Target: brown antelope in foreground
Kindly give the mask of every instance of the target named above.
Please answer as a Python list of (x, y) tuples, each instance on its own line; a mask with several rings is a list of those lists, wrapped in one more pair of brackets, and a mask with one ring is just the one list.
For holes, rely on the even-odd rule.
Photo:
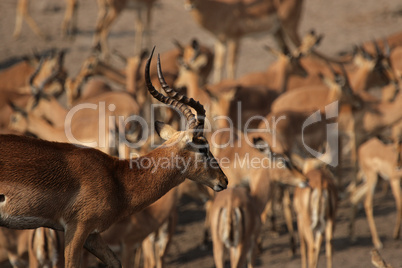
[[(0, 167), (0, 225), (8, 228), (23, 229), (46, 227), (65, 232), (65, 267), (79, 267), (81, 254), (83, 246), (110, 267), (121, 267), (120, 262), (103, 241), (100, 234), (114, 223), (142, 209), (158, 199), (187, 178), (203, 183), (217, 191), (227, 188), (227, 179), (209, 150), (207, 141), (203, 135), (203, 118), (205, 114), (202, 105), (177, 93), (174, 97), (167, 97), (156, 91), (149, 79), (149, 67), (152, 53), (146, 67), (146, 80), (150, 94), (162, 102), (179, 108), (188, 120), (188, 130), (177, 131), (160, 122), (156, 123), (156, 130), (166, 142), (161, 146), (144, 156), (129, 160), (119, 160), (92, 148), (81, 148), (71, 144), (50, 142), (21, 136), (7, 135), (0, 135), (1, 150)], [(153, 165), (149, 168), (138, 166), (134, 163), (150, 164), (160, 158), (172, 156), (186, 160), (189, 164), (187, 169), (175, 166), (163, 170)], [(191, 112), (190, 106), (197, 111), (197, 117)]]
[[(367, 218), (369, 225), (373, 243), (377, 249), (382, 248), (382, 244), (377, 232), (373, 216), (373, 196), (379, 175), (384, 179), (389, 181), (395, 201), (397, 210), (396, 221), (393, 234), (394, 239), (398, 239), (400, 235), (400, 227), (402, 215), (402, 205), (400, 181), (402, 176), (402, 171), (400, 168), (398, 161), (400, 161), (402, 152), (402, 145), (400, 142), (397, 150), (393, 144), (385, 144), (376, 138), (372, 138), (360, 146), (358, 152), (358, 160), (360, 169), (364, 178), (363, 183), (357, 187), (354, 193), (352, 192), (351, 201), (354, 207), (364, 198), (364, 205)], [(354, 234), (354, 224), (356, 208), (354, 208), (349, 230), (351, 239), (355, 239)]]
[(214, 262), (217, 268), (224, 268), (225, 249), (229, 250), (231, 267), (246, 267), (252, 268), (255, 256), (255, 248), (261, 225), (261, 220), (257, 210), (248, 189), (244, 187), (240, 187), (229, 188), (225, 191), (218, 193), (215, 197), (211, 206), (210, 217), (210, 224), (213, 247)]
[(304, 173), (309, 180), (309, 187), (303, 188), (296, 188), (294, 194), (293, 205), (297, 215), (297, 222), (300, 241), (300, 247), (302, 267), (307, 268), (317, 267), (322, 240), (324, 235), (326, 242), (326, 261), (327, 267), (332, 267), (332, 243), (333, 233), (335, 226), (336, 213), (338, 200), (336, 187), (331, 172), (325, 168), (315, 169), (304, 169)]
[(274, 34), (276, 40), (283, 51), (286, 51), (287, 47), (285, 40), (285, 36), (290, 38), (296, 46), (300, 45), (300, 40), (297, 31), (301, 14), (303, 0), (270, 1), (246, 0), (239, 1), (235, 0), (185, 0), (185, 9), (191, 12), (197, 23), (216, 37), (215, 46), (214, 79), (215, 84), (222, 79), (222, 74), (225, 54), (227, 53), (226, 74), (229, 79), (235, 78), (235, 69), (239, 48), (240, 39), (247, 35), (268, 32)]

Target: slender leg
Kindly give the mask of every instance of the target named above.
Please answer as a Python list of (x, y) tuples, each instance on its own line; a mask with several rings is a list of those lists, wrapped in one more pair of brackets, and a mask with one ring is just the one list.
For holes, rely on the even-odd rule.
[(104, 21), (107, 14), (107, 6), (105, 2), (105, 0), (98, 0), (98, 14), (96, 22), (94, 38), (93, 36), (93, 42), (92, 46), (95, 47), (99, 46), (100, 44), (100, 36), (101, 32), (104, 27)]
[[(121, 256), (123, 265), (123, 267), (132, 267), (132, 254), (136, 251), (135, 257), (137, 257), (137, 256), (137, 252), (142, 253), (138, 250), (134, 250), (134, 249), (136, 246), (130, 241), (126, 241), (122, 243), (122, 252)], [(137, 246), (137, 249), (139, 249), (142, 247)], [(134, 267), (138, 267), (140, 266), (135, 266), (134, 264)], [(141, 255), (142, 254), (138, 254), (140, 257)]]
[(306, 256), (306, 242), (304, 236), (303, 229), (304, 231), (303, 227), (302, 218), (301, 220), (299, 215), (297, 220), (298, 226), (299, 237), (300, 243), (301, 265), (302, 268), (306, 268), (307, 261)]
[(156, 258), (155, 249), (155, 232), (154, 232), (147, 236), (142, 243), (142, 248), (144, 260), (144, 268), (152, 268), (156, 267), (156, 261), (155, 263)]
[(65, 268), (71, 268), (80, 267), (80, 263), (81, 255), (84, 243), (88, 236), (88, 232), (81, 226), (74, 225), (69, 223), (65, 231)]
[(122, 267), (120, 262), (116, 255), (114, 253), (101, 238), (100, 234), (90, 234), (86, 240), (84, 245), (86, 249), (102, 261), (109, 267), (118, 267), (116, 268)]
[(209, 240), (209, 232), (208, 232), (210, 225), (210, 211), (212, 203), (212, 201), (211, 200), (207, 200), (205, 204), (206, 216), (204, 224), (204, 235), (202, 245), (201, 244), (202, 249), (207, 249)]
[(296, 252), (296, 247), (294, 233), (293, 223), (291, 207), (291, 203), (289, 189), (286, 187), (284, 187), (283, 192), (283, 196), (282, 200), (283, 204), (283, 208), (285, 219), (286, 224), (290, 237), (291, 254), (294, 256)]
[(21, 11), (22, 13), (22, 17), (24, 17), (28, 25), (34, 33), (38, 36), (43, 39), (46, 39), (46, 37), (42, 32), (34, 20), (29, 13), (28, 8), (28, 3), (26, 2), (27, 3)]
[(379, 238), (376, 228), (373, 216), (373, 196), (375, 188), (377, 181), (377, 174), (375, 173), (371, 173), (367, 174), (366, 172), (367, 176), (367, 183), (369, 183), (370, 187), (368, 191), (367, 192), (364, 204), (366, 215), (371, 233), (374, 246), (378, 249), (382, 248), (382, 244)]
[(102, 49), (102, 54), (105, 59), (107, 59), (110, 53), (109, 50), (107, 39), (113, 22), (114, 22), (121, 10), (114, 7), (110, 7), (108, 12), (105, 17), (103, 27), (100, 33), (100, 41)]
[(13, 35), (14, 38), (17, 39), (20, 37), (22, 26), (23, 18), (23, 14), (24, 4), (25, 6), (28, 4), (27, 0), (19, 0), (16, 11), (16, 22)]
[(217, 83), (221, 81), (225, 54), (226, 54), (226, 44), (218, 40), (215, 43), (215, 48), (214, 67), (214, 82)]
[(66, 9), (61, 28), (62, 30), (62, 37), (71, 36), (75, 35), (76, 29), (76, 20), (77, 14), (76, 16), (78, 4), (76, 0), (66, 0)]
[(224, 245), (221, 241), (215, 240), (213, 240), (213, 255), (216, 268), (223, 268), (224, 266)]
[(400, 179), (397, 177), (391, 177), (390, 180), (391, 188), (395, 199), (397, 211), (396, 220), (395, 226), (393, 234), (394, 239), (398, 239), (400, 235), (400, 227), (402, 214), (401, 207), (401, 194)]
[(227, 63), (226, 66), (227, 74), (226, 74), (229, 79), (234, 79), (235, 77), (236, 66), (237, 62), (239, 47), (239, 39), (232, 39), (228, 41)]
[(327, 268), (332, 268), (332, 241), (333, 237), (334, 223), (332, 219), (328, 219), (325, 231), (326, 249), (326, 260)]
[(318, 264), (319, 257), (322, 240), (322, 236), (323, 237), (321, 232), (316, 232), (316, 233), (313, 250), (314, 252), (313, 259), (312, 257), (312, 262), (310, 267), (312, 267), (316, 268)]
[[(245, 267), (247, 263), (247, 257), (248, 253), (249, 243), (247, 240), (245, 243), (241, 243), (236, 247), (230, 249), (231, 266), (232, 268)], [(249, 237), (246, 239), (248, 240), (251, 238)]]
[[(223, 243), (219, 238), (218, 230), (213, 228), (211, 228), (211, 233), (213, 244), (213, 255), (216, 268), (223, 268), (224, 266), (224, 255), (225, 247)], [(218, 224), (211, 223), (212, 226), (218, 226)]]
[[(134, 263), (134, 267), (140, 267), (142, 252), (142, 247), (138, 246), (138, 248), (137, 246), (135, 250)], [(122, 267), (126, 267), (128, 266), (124, 266)], [(129, 265), (128, 267), (130, 267)], [(145, 260), (144, 261), (145, 263)]]

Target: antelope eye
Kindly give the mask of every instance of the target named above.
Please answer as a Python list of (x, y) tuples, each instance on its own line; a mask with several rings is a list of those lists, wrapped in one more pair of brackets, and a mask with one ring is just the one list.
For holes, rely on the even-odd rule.
[(207, 148), (205, 147), (199, 149), (200, 153), (207, 154), (208, 152)]

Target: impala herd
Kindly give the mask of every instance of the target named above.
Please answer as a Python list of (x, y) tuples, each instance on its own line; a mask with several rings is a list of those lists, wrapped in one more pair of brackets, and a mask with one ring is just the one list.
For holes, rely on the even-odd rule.
[[(332, 244), (340, 199), (346, 199), (351, 209), (349, 235), (355, 241), (354, 222), (358, 204), (363, 201), (373, 244), (372, 263), (378, 267), (391, 267), (378, 255), (382, 245), (374, 222), (373, 199), (379, 177), (390, 183), (397, 210), (393, 238), (399, 239), (402, 214), (401, 178), (402, 168), (402, 33), (358, 45), (347, 55), (332, 60), (315, 51), (323, 36), (311, 31), (300, 38), (298, 34), (303, 1), (238, 0), (185, 0), (183, 12), (189, 11), (196, 22), (216, 38), (214, 52), (195, 38), (185, 45), (174, 39), (175, 49), (158, 54), (156, 62), (152, 60), (155, 48), (151, 49), (151, 16), (156, 0), (98, 0), (98, 11), (91, 53), (73, 77), (64, 66), (65, 51), (56, 49), (41, 55), (28, 56), (0, 73), (0, 253), (15, 267), (88, 267), (96, 262), (92, 255), (109, 267), (133, 266), (162, 267), (177, 225), (177, 207), (181, 197), (186, 195), (205, 203), (204, 246), (212, 239), (215, 267), (224, 267), (225, 259), (229, 258), (231, 267), (253, 267), (256, 257), (262, 253), (263, 236), (261, 230), (269, 218), (273, 232), (279, 203), (288, 229), (291, 254), (295, 255), (300, 243), (301, 267), (317, 267), (323, 239), (325, 242), (326, 266), (332, 268)], [(279, 48), (265, 47), (278, 58), (264, 70), (234, 78), (240, 40), (247, 34), (273, 33)], [(134, 57), (119, 56), (127, 67), (119, 69), (109, 61), (111, 53), (107, 40), (113, 22), (128, 5), (136, 8)], [(29, 13), (29, 0), (18, 0), (14, 38), (20, 37), (23, 19), (39, 37), (46, 37)], [(79, 0), (66, 0), (66, 10), (61, 29), (64, 37), (76, 35), (78, 26), (77, 17)], [(223, 79), (225, 53), (227, 79)], [(207, 81), (213, 69), (213, 84)], [(297, 231), (292, 225), (296, 215)], [(116, 84), (126, 90), (115, 90)]]

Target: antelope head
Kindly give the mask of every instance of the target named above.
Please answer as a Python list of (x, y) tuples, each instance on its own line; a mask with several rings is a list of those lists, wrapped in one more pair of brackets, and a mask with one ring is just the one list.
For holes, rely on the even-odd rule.
[(341, 73), (334, 70), (334, 69), (328, 61), (327, 64), (333, 75), (333, 80), (327, 77), (320, 73), (319, 75), (323, 81), (333, 92), (331, 97), (333, 100), (335, 96), (332, 96), (335, 94), (340, 101), (345, 104), (350, 104), (354, 108), (361, 108), (363, 102), (359, 95), (354, 93), (349, 80), (347, 73), (343, 64), (340, 64)]
[[(158, 71), (158, 76), (161, 86), (168, 96), (163, 95), (156, 90), (152, 84), (149, 71), (152, 57), (154, 50), (153, 50), (147, 62), (145, 72), (145, 79), (148, 91), (154, 98), (163, 103), (171, 106), (177, 109), (184, 115), (187, 120), (187, 129), (182, 131), (178, 131), (168, 125), (161, 122), (155, 122), (155, 128), (158, 134), (165, 142), (162, 146), (187, 162), (187, 167), (182, 173), (189, 179), (206, 185), (216, 191), (220, 191), (227, 188), (228, 181), (225, 175), (221, 169), (217, 161), (210, 151), (208, 142), (203, 133), (204, 127), (205, 111), (203, 105), (191, 98), (189, 98), (175, 91), (167, 85), (162, 73), (159, 55), (157, 67)], [(196, 111), (197, 116), (194, 115), (191, 109)]]
[(197, 75), (199, 80), (198, 82), (202, 85), (205, 84), (209, 75), (212, 70), (213, 64), (213, 59), (214, 55), (209, 49), (204, 46), (200, 45), (197, 39), (193, 39), (189, 45), (183, 46), (175, 40), (176, 45), (181, 51), (181, 56), (178, 60), (179, 74), (174, 86), (177, 88), (184, 87), (189, 75)]
[(273, 166), (272, 170), (275, 170), (276, 172), (280, 172), (279, 180), (275, 178), (279, 183), (295, 186), (303, 188), (308, 186), (307, 178), (293, 165), (289, 157), (283, 154), (277, 154), (272, 152), (269, 145), (265, 140), (260, 137), (253, 137), (253, 143), (256, 149), (269, 158)]

